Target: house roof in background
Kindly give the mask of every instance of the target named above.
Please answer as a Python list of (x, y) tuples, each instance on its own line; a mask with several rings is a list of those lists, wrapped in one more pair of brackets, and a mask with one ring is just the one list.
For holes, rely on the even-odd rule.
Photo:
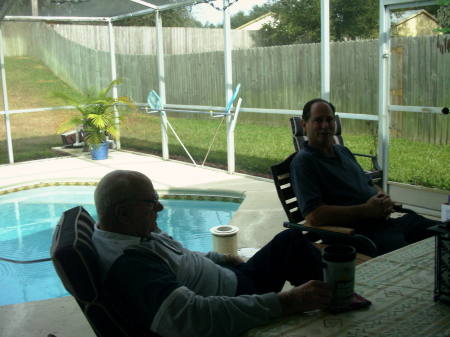
[(423, 9), (419, 9), (421, 10), (409, 10), (401, 12), (393, 13), (392, 12), (391, 19), (392, 24), (396, 26), (401, 24), (407, 21), (412, 19), (421, 14), (424, 14), (437, 23), (437, 19), (431, 14), (427, 11)]
[(250, 26), (260, 21), (264, 21), (271, 18), (274, 19), (273, 17), (274, 13), (272, 12), (268, 12), (264, 14), (242, 25), (236, 28), (236, 29), (241, 30), (243, 30), (249, 26)]

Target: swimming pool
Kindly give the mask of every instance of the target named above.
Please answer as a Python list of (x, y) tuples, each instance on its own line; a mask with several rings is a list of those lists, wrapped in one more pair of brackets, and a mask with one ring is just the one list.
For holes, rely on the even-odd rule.
[[(83, 205), (96, 220), (96, 213), (93, 198), (94, 186), (54, 186), (27, 190), (0, 195), (0, 257), (15, 260), (25, 261), (48, 258), (52, 234), (62, 212), (77, 205)], [(231, 202), (204, 200), (167, 199), (163, 197), (161, 201), (165, 207), (164, 211), (160, 212), (158, 218), (158, 224), (160, 228), (184, 244), (188, 249), (205, 252), (211, 250), (212, 244), (209, 228), (219, 225), (227, 224), (239, 206), (239, 202)], [(26, 264), (22, 264), (0, 261), (0, 305), (4, 305), (59, 297), (68, 295), (55, 272), (51, 262), (45, 262)]]

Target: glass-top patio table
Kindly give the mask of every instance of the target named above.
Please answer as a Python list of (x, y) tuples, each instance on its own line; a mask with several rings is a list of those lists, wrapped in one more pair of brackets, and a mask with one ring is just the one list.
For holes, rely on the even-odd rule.
[(450, 305), (433, 301), (435, 254), (435, 243), (434, 238), (430, 238), (382, 256), (375, 258), (356, 267), (356, 292), (370, 300), (372, 304), (369, 308), (338, 314), (332, 314), (320, 311), (296, 315), (276, 321), (272, 324), (253, 329), (246, 333), (244, 337), (375, 337), (450, 337)]

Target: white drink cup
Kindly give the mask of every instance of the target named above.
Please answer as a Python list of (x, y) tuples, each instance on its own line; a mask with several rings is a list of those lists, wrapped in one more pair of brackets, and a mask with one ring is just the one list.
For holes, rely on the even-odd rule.
[(356, 252), (355, 247), (343, 245), (331, 245), (324, 248), (322, 257), (324, 264), (324, 281), (332, 285), (333, 287), (333, 295), (330, 307), (331, 310), (337, 310), (344, 309), (349, 307), (354, 293), (355, 265)]

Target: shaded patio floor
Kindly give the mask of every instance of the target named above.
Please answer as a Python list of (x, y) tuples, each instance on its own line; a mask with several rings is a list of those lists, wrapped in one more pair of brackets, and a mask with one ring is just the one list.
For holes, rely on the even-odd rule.
[[(75, 153), (71, 156), (25, 162), (9, 165), (0, 165), (0, 194), (4, 191), (40, 183), (63, 182), (96, 182), (107, 173), (116, 169), (127, 169), (140, 171), (152, 179), (154, 185), (157, 190), (174, 194), (181, 193), (234, 196), (243, 198), (243, 202), (229, 224), (239, 227), (238, 240), (238, 248), (260, 248), (282, 229), (282, 222), (287, 220), (278, 198), (272, 181), (268, 179), (240, 174), (229, 175), (226, 171), (210, 168), (196, 167), (192, 164), (170, 160), (166, 161), (155, 156), (125, 151), (111, 151), (108, 160), (96, 161), (89, 159), (87, 153)], [(68, 297), (10, 305), (0, 307), (0, 337), (46, 337), (50, 332), (59, 337), (95, 337), (95, 335), (72, 297)], [(429, 216), (438, 216), (438, 207), (446, 195), (443, 191), (437, 193), (425, 188), (414, 191), (400, 191), (396, 185), (389, 193), (396, 195), (394, 200), (398, 200), (409, 206), (418, 206), (417, 200), (426, 201), (432, 206), (422, 205), (416, 210), (422, 211)]]
[[(272, 180), (239, 174), (231, 175), (224, 171), (211, 168), (195, 167), (191, 164), (175, 161), (166, 161), (154, 156), (123, 151), (111, 151), (108, 160), (96, 161), (90, 160), (86, 154), (25, 162), (9, 165), (0, 165), (0, 192), (38, 183), (59, 182), (90, 182), (97, 181), (108, 172), (117, 169), (127, 169), (140, 171), (151, 178), (156, 189), (170, 193), (185, 192), (213, 195), (238, 196), (245, 198), (229, 224), (239, 227), (238, 240), (238, 248), (259, 248), (272, 238), (277, 233), (282, 230), (282, 222), (287, 219), (279, 202)], [(72, 297), (68, 297), (11, 305), (0, 307), (0, 337), (46, 337), (50, 332), (59, 337), (91, 337), (95, 336)]]

